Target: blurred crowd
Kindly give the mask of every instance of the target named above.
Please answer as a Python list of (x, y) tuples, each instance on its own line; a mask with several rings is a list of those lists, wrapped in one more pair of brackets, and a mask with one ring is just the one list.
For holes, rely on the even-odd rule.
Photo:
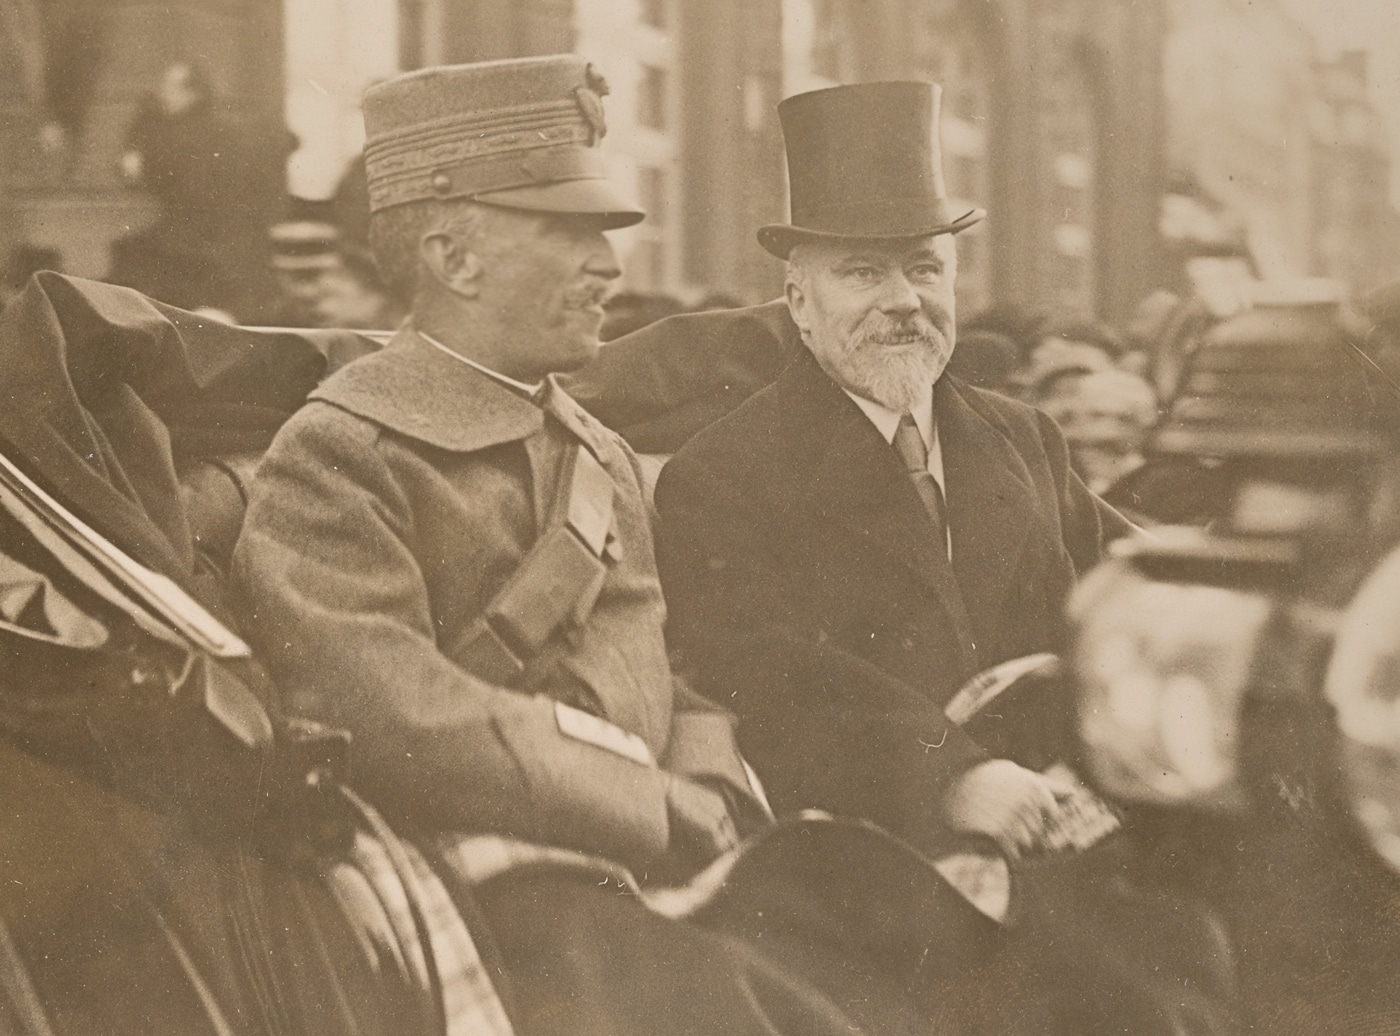
[[(307, 328), (394, 329), (405, 314), (376, 269), (368, 241), (368, 201), (363, 161), (351, 161), (331, 198), (315, 202), (286, 195), (283, 170), (296, 141), (289, 131), (245, 126), (225, 113), (205, 68), (195, 60), (170, 63), (138, 108), (124, 137), (117, 173), (131, 191), (142, 192), (157, 204), (157, 216), (149, 225), (130, 231), (114, 243), (105, 279), (229, 323)], [(1066, 435), (1073, 465), (1090, 488), (1116, 503), (1113, 490), (1145, 462), (1144, 447), (1152, 428), (1165, 414), (1182, 360), (1211, 324), (1239, 307), (1237, 283), (1252, 277), (1231, 254), (1233, 278), (1192, 276), (1146, 299), (1128, 321), (1116, 327), (1083, 313), (1044, 313), (998, 305), (959, 321), (957, 348), (949, 369), (967, 382), (1031, 403), (1055, 420)], [(611, 298), (600, 338), (606, 343), (677, 313), (738, 308), (751, 301), (716, 291), (690, 303), (664, 292), (624, 291)], [(1379, 361), (1393, 370), (1400, 325), (1400, 286), (1392, 286), (1363, 299)], [(37, 269), (64, 269), (64, 257), (54, 248), (20, 243), (0, 270), (0, 309)], [(1227, 301), (1211, 284), (1231, 284)]]
[[(130, 287), (159, 300), (229, 322), (257, 325), (391, 329), (401, 318), (371, 259), (367, 239), (368, 205), (361, 162), (350, 163), (333, 198), (312, 202), (290, 196), (286, 188), (286, 162), (299, 143), (285, 125), (261, 125), (236, 115), (218, 91), (204, 62), (181, 58), (168, 64), (139, 103), (122, 136), (113, 175), (133, 197), (151, 205), (152, 217), (134, 224), (112, 242), (103, 280)], [(38, 269), (65, 272), (65, 257), (55, 248), (22, 242), (11, 249), (0, 272), (0, 308)], [(68, 176), (74, 135), (55, 123), (41, 137), (55, 179)]]
[(1091, 489), (1101, 494), (1143, 464), (1145, 437), (1159, 418), (1163, 401), (1153, 377), (1158, 364), (1156, 347), (1167, 331), (1162, 321), (1148, 319), (1154, 309), (1163, 315), (1180, 305), (1180, 299), (1163, 297), (1154, 298), (1141, 317), (1122, 330), (1080, 314), (1038, 314), (1003, 306), (976, 314), (962, 324), (950, 370), (973, 384), (1017, 398), (1042, 409), (1060, 425), (1070, 448), (1072, 464)]

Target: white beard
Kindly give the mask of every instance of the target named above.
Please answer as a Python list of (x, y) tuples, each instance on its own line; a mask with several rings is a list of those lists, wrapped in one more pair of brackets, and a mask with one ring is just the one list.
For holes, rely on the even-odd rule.
[(922, 338), (908, 342), (888, 343), (888, 332), (874, 332), (863, 327), (855, 336), (833, 349), (821, 350), (813, 348), (814, 355), (831, 376), (849, 390), (899, 413), (910, 411), (915, 404), (941, 375), (952, 352), (946, 338), (936, 328), (922, 327)]

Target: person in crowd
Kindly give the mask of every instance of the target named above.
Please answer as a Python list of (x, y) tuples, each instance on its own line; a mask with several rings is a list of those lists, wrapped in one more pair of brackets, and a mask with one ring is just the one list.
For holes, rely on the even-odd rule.
[(371, 330), (393, 330), (404, 315), (382, 278), (370, 249), (346, 241), (337, 226), (324, 220), (309, 218), (284, 221), (271, 228), (271, 266), (279, 292), (276, 301), (266, 308), (264, 322), (274, 326)]
[(344, 243), (337, 253), (338, 262), (323, 273), (314, 306), (315, 326), (325, 328), (343, 328), (365, 330), (393, 330), (405, 316), (385, 285), (370, 251)]
[(1045, 314), (1014, 303), (996, 303), (960, 319), (959, 331), (963, 334), (975, 332), (990, 332), (1003, 335), (1015, 343), (1018, 352), (1019, 362), (1024, 363), (1040, 340), (1047, 321)]
[(1020, 386), (1020, 398), (1029, 402), (1034, 400), (1035, 387), (1049, 375), (1073, 367), (1094, 370), (1114, 368), (1126, 349), (1123, 339), (1108, 326), (1097, 321), (1075, 317), (1065, 317), (1047, 322), (1036, 339), (1015, 379)]
[(231, 116), (217, 94), (209, 71), (200, 60), (180, 59), (164, 68), (158, 87), (142, 100), (126, 132), (119, 158), (119, 172), (131, 187), (149, 192), (161, 208), (155, 225), (127, 235), (115, 244), (109, 279), (187, 308), (208, 304), (243, 314), (256, 309), (256, 301), (268, 288), (266, 231), (284, 199), (285, 158), (295, 148), (295, 139), (285, 125), (248, 127)]
[(656, 489), (659, 563), (671, 613), (673, 643), (701, 674), (701, 689), (738, 711), (743, 744), (779, 810), (811, 807), (872, 819), (919, 847), (935, 847), (949, 830), (989, 836), (1013, 855), (1037, 850), (1065, 786), (986, 749), (944, 713), (963, 683), (990, 665), (1061, 646), (1061, 606), (1077, 575), (1100, 559), (1106, 541), (1129, 532), (1127, 521), (1089, 492), (1071, 467), (1064, 438), (1045, 415), (944, 374), (955, 343), (956, 235), (984, 214), (949, 210), (936, 151), (938, 88), (925, 82), (897, 82), (831, 88), (791, 97), (778, 106), (786, 143), (792, 219), (759, 230), (759, 244), (787, 264), (786, 307), (802, 342), (795, 359), (774, 382), (687, 442), (662, 470)]
[[(835, 1033), (884, 1030), (870, 1018), (899, 1011), (906, 993), (875, 978), (847, 996), (820, 990), (789, 957), (650, 912), (628, 887), (645, 875), (687, 877), (771, 822), (769, 812), (737, 750), (729, 717), (688, 690), (673, 672), (664, 641), (664, 609), (638, 467), (623, 443), (580, 409), (552, 378), (597, 353), (604, 298), (620, 270), (605, 233), (643, 218), (603, 178), (597, 143), (603, 132), (600, 77), (578, 57), (556, 56), (422, 70), (373, 87), (364, 98), (371, 233), (380, 266), (412, 312), (389, 346), (339, 369), (280, 431), (256, 477), (231, 573), (243, 622), (294, 711), (352, 732), (356, 781), (389, 816), (431, 845), (475, 907), (474, 934), (491, 932), (520, 1033)], [(842, 961), (843, 982), (860, 969)]]
[(949, 372), (970, 385), (1007, 395), (1014, 395), (1016, 391), (1015, 378), (1019, 364), (1019, 352), (1015, 341), (1008, 336), (992, 331), (959, 331), (958, 346), (949, 361)]
[(1092, 492), (1104, 495), (1116, 482), (1145, 464), (1143, 448), (1147, 434), (1159, 417), (1156, 397), (1149, 383), (1137, 373), (1115, 368), (1093, 370), (1071, 365), (1046, 376), (1032, 387), (1032, 402), (1054, 420), (1066, 438), (1072, 466)]
[(121, 173), (129, 183), (149, 189), (165, 206), (167, 216), (175, 223), (202, 226), (224, 214), (208, 210), (227, 192), (234, 131), (218, 107), (209, 73), (200, 62), (176, 61), (165, 68), (158, 89), (144, 99), (128, 129), (119, 160)]
[(295, 327), (320, 327), (317, 309), (323, 281), (329, 273), (340, 265), (341, 237), (336, 226), (326, 220), (308, 216), (280, 221), (269, 229), (269, 262), (276, 290), (275, 298), (264, 306), (263, 322), (272, 326)]

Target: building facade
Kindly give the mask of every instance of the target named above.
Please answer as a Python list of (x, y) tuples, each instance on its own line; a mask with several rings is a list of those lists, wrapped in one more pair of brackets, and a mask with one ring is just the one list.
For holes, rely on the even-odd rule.
[(781, 95), (781, 7), (777, 0), (465, 0), (398, 0), (403, 66), (575, 51), (592, 59), (609, 81), (608, 133), (603, 142), (611, 174), (640, 201), (650, 216), (644, 223), (618, 235), (629, 289), (676, 294), (689, 303), (708, 293), (723, 292), (745, 300), (777, 292), (782, 278), (753, 242), (753, 228), (774, 218), (783, 206), (781, 139), (773, 109)]
[(1312, 171), (1311, 229), (1312, 271), (1339, 279), (1360, 293), (1376, 287), (1400, 274), (1400, 220), (1389, 202), (1391, 162), (1383, 125), (1368, 96), (1368, 65), (1365, 53), (1352, 51), (1316, 65), (1319, 91), (1313, 119), (1314, 167)]
[(1163, 176), (1160, 151), (1163, 121), (1158, 61), (1163, 25), (1160, 3), (1119, 0), (519, 0), (401, 0), (403, 32), (422, 38), (401, 48), (413, 60), (470, 60), (572, 48), (595, 58), (613, 81), (613, 165), (654, 215), (626, 245), (633, 286), (688, 295), (717, 290), (752, 300), (777, 294), (782, 272), (754, 243), (754, 228), (785, 216), (783, 157), (775, 104), (785, 95), (836, 83), (907, 77), (931, 78), (944, 86), (942, 138), (949, 188), (959, 202), (988, 208), (991, 220), (960, 238), (960, 295), (967, 310), (999, 301), (1120, 316), (1151, 288), (1157, 262), (1156, 207)]
[(174, 0), (0, 0), (0, 234), (60, 250), (70, 271), (101, 277), (110, 240), (150, 218), (150, 202), (115, 177), (117, 150), (138, 99), (168, 62), (186, 54), (204, 59), (233, 111), (251, 122), (285, 120), (301, 143), (287, 166), (291, 193), (313, 199), (330, 197), (363, 145), (358, 97), (375, 80), (427, 65), (576, 50), (594, 60), (611, 84), (605, 147), (613, 173), (651, 213), (646, 223), (618, 234), (628, 287), (696, 300), (712, 292), (757, 302), (781, 291), (782, 267), (755, 244), (754, 228), (786, 216), (784, 157), (775, 104), (785, 95), (837, 83), (920, 76), (943, 84), (943, 164), (956, 202), (987, 208), (991, 218), (960, 237), (960, 302), (965, 313), (997, 302), (1122, 319), (1153, 289), (1173, 285), (1163, 203), (1181, 183), (1243, 233), (1262, 273), (1331, 273), (1360, 286), (1393, 265), (1394, 217), (1384, 196), (1389, 165), (1356, 59), (1320, 64), (1307, 36), (1267, 0)]
[(1161, 148), (1163, 119), (1158, 55), (1164, 27), (1162, 6), (1154, 0), (909, 0), (785, 0), (791, 23), (811, 28), (788, 34), (788, 86), (795, 91), (819, 81), (851, 81), (906, 77), (928, 78), (943, 85), (943, 154), (950, 192), (961, 202), (984, 206), (991, 216), (985, 225), (960, 237), (960, 300), (966, 310), (996, 302), (1114, 316), (1123, 315), (1152, 288), (1159, 260), (1155, 213), (1163, 175)]
[(141, 99), (156, 89), (164, 69), (176, 61), (196, 60), (205, 67), (223, 110), (241, 124), (258, 130), (282, 123), (283, 43), (281, 0), (180, 0), (158, 3), (135, 0), (5, 0), (0, 5), (0, 253), (22, 244), (51, 250), (70, 273), (101, 278), (109, 267), (109, 247), (114, 238), (148, 224), (155, 211), (149, 197), (122, 184), (118, 163), (124, 139)]
[(1184, 184), (1237, 235), (1261, 277), (1323, 276), (1340, 280), (1356, 293), (1398, 273), (1396, 218), (1388, 199), (1391, 162), (1380, 120), (1368, 98), (1366, 62), (1360, 53), (1321, 61), (1315, 41), (1278, 0), (1171, 0), (1164, 54), (1167, 105), (1166, 154), (1173, 181)]

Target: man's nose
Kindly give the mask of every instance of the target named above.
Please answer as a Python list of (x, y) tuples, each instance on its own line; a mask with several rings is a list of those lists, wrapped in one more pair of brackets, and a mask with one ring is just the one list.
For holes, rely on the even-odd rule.
[(890, 277), (881, 296), (880, 307), (884, 313), (895, 315), (908, 315), (918, 311), (921, 307), (921, 300), (910, 281), (901, 271)]
[(593, 252), (584, 267), (586, 273), (609, 281), (614, 280), (621, 276), (621, 268), (611, 241), (601, 232), (597, 232), (593, 243)]

